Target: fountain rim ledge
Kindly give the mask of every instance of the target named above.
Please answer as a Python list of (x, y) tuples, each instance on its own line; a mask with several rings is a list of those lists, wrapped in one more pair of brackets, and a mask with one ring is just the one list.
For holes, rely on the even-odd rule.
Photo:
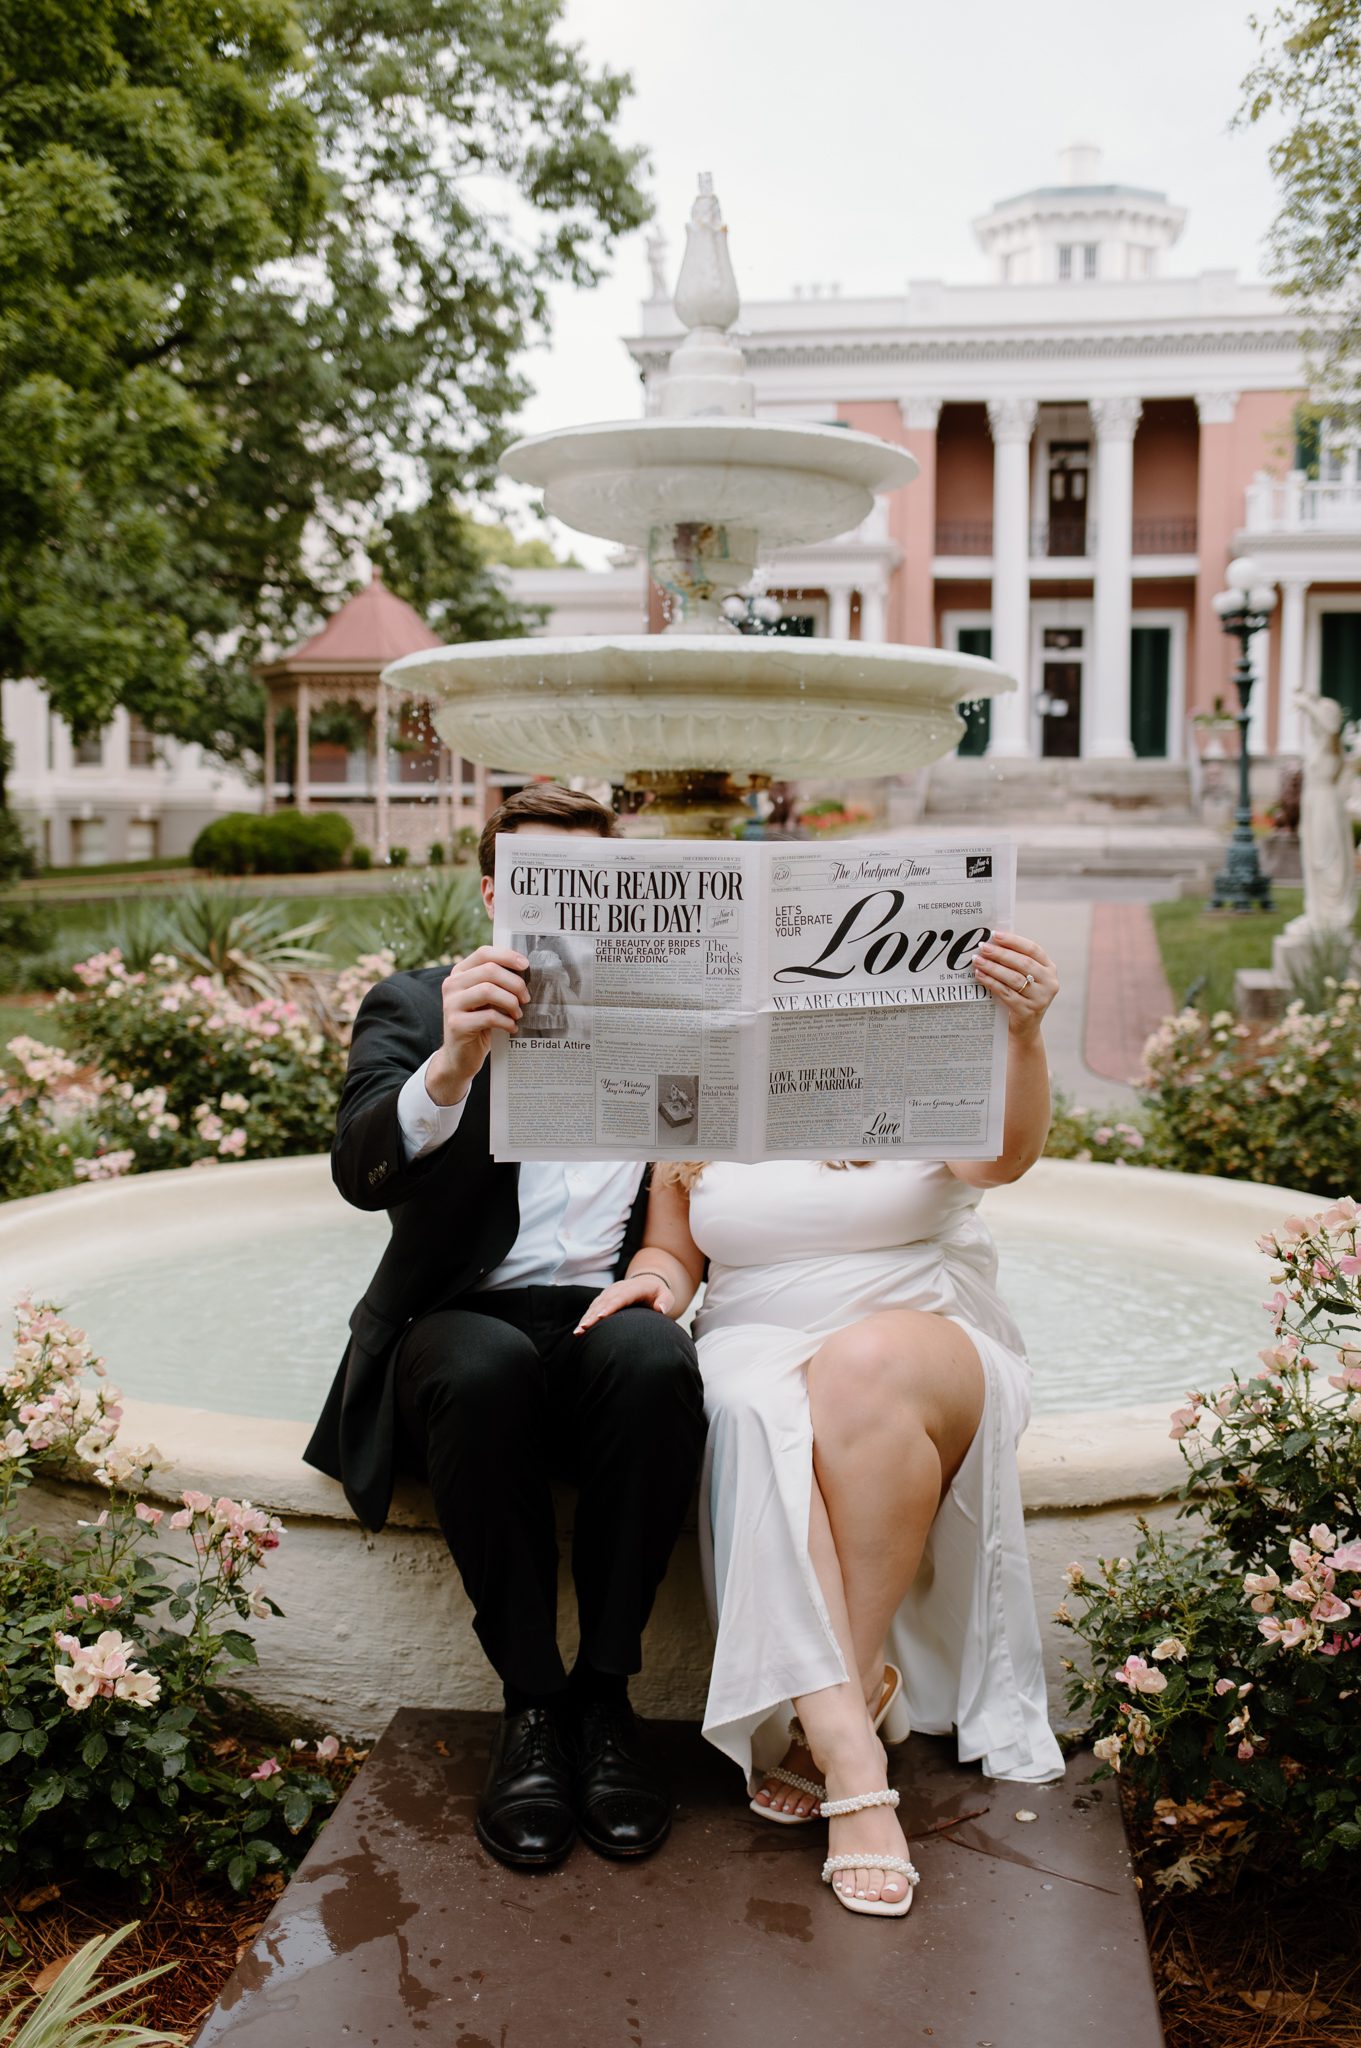
[[(726, 685), (726, 668), (739, 672), (744, 688), (766, 696), (789, 684), (792, 671), (799, 685), (881, 683), (888, 693), (908, 668), (923, 682), (935, 671), (944, 685), (960, 674), (968, 679), (964, 687), (925, 696), (927, 703), (950, 709), (969, 697), (998, 696), (1017, 690), (1017, 681), (989, 659), (949, 649), (913, 647), (902, 643), (766, 636), (760, 641), (761, 653), (754, 660), (752, 638), (735, 632), (608, 634), (461, 642), (414, 652), (389, 663), (381, 672), (384, 683), (426, 695), (419, 680), (441, 667), (470, 674), (480, 666), (500, 673), (523, 667), (529, 681), (547, 680), (542, 671), (567, 661), (596, 663), (596, 672), (579, 679), (600, 695), (628, 679), (601, 674), (598, 669), (613, 658), (619, 668), (636, 661), (659, 684), (684, 682), (688, 669), (697, 687)], [(891, 694), (884, 701), (900, 709), (901, 699)]]
[[(301, 1461), (314, 1424), (128, 1397), (123, 1404), (125, 1441), (156, 1444), (165, 1458), (142, 1491), (147, 1498), (174, 1501), (186, 1487), (244, 1497), (285, 1516), (358, 1526), (339, 1484)], [(1091, 1222), (1093, 1192), (1102, 1188), (1138, 1213), (1134, 1236), (1185, 1250), (1188, 1200), (1211, 1225), (1215, 1239), (1243, 1257), (1245, 1272), (1259, 1260), (1254, 1238), (1289, 1213), (1307, 1213), (1328, 1198), (1262, 1184), (1089, 1162), (1042, 1159), (1019, 1183), (988, 1192), (993, 1208), (1034, 1206), (1020, 1190), (1045, 1197), (1043, 1221)], [(1121, 1408), (1065, 1409), (1034, 1417), (1018, 1449), (1026, 1513), (1108, 1506), (1172, 1497), (1186, 1477), (1185, 1463), (1168, 1435), (1169, 1403), (1166, 1399)], [(314, 1196), (334, 1194), (327, 1154), (241, 1162), (208, 1171), (193, 1166), (64, 1189), (7, 1203), (0, 1210), (0, 1263), (10, 1264), (25, 1235), (54, 1223), (59, 1234), (79, 1216), (84, 1234), (102, 1213), (147, 1209), (168, 1198), (181, 1224), (188, 1207), (222, 1198), (259, 1216), (264, 1188), (298, 1186)], [(434, 1511), (421, 1488), (399, 1484), (388, 1525), (400, 1529), (434, 1530)], [(85, 1486), (91, 1482), (52, 1476), (45, 1484)]]
[[(630, 453), (625, 459), (627, 471), (657, 467), (768, 467), (808, 472), (878, 493), (902, 488), (920, 474), (920, 463), (908, 450), (857, 429), (816, 421), (775, 420), (729, 415), (677, 417), (646, 415), (640, 418), (566, 426), (516, 440), (500, 459), (499, 468), (517, 482), (543, 489), (596, 474), (619, 461), (623, 446), (646, 450), (646, 460)], [(601, 459), (585, 463), (587, 455)]]

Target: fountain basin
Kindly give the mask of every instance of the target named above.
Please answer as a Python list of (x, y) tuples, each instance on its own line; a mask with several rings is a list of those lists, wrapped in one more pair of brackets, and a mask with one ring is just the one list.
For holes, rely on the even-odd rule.
[(821, 541), (853, 529), (870, 513), (875, 493), (897, 489), (917, 476), (919, 465), (908, 452), (864, 433), (811, 423), (794, 425), (731, 417), (699, 418), (611, 422), (560, 430), (512, 444), (499, 466), (513, 479), (543, 490), (546, 509), (570, 527), (624, 544), (645, 546), (655, 528), (695, 522), (757, 528), (766, 547)]
[[(286, 1618), (257, 1623), (261, 1662), (250, 1687), (269, 1703), (356, 1736), (380, 1729), (397, 1704), (489, 1707), (498, 1696), (423, 1490), (400, 1489), (389, 1528), (375, 1538), (353, 1521), (338, 1485), (300, 1462), (312, 1420), (343, 1346), (346, 1317), (386, 1236), (385, 1218), (347, 1210), (331, 1186), (326, 1160), (307, 1158), (148, 1175), (7, 1204), (0, 1213), (0, 1291), (9, 1301), (25, 1289), (63, 1302), (108, 1358), (112, 1377), (129, 1390), (124, 1429), (129, 1442), (155, 1441), (167, 1460), (150, 1491), (171, 1500), (186, 1486), (248, 1498), (283, 1515), (288, 1532), (266, 1575)], [(1185, 1467), (1168, 1433), (1168, 1412), (1185, 1386), (1213, 1382), (1253, 1363), (1265, 1269), (1254, 1238), (1315, 1199), (1297, 1192), (1199, 1177), (1044, 1160), (1017, 1186), (992, 1191), (984, 1201), (1036, 1368), (1036, 1418), (1021, 1445), (1022, 1478), (1038, 1608), (1045, 1618), (1063, 1595), (1063, 1566), (1130, 1549), (1136, 1512), (1166, 1522)], [(693, 1529), (682, 1539), (651, 1624), (638, 1702), (651, 1713), (696, 1715), (704, 1694), (709, 1644)], [(46, 1527), (88, 1514), (93, 1489), (46, 1484), (29, 1495)], [(1037, 1316), (1050, 1298), (1071, 1351), (1064, 1384), (1054, 1385)], [(1114, 1301), (1103, 1327), (1099, 1313), (1119, 1271), (1130, 1268), (1146, 1282), (1146, 1314)], [(1140, 1384), (1125, 1365), (1130, 1327), (1146, 1321), (1155, 1374)], [(1062, 1720), (1059, 1660), (1069, 1638), (1044, 1621), (1054, 1712)], [(307, 1296), (308, 1243), (333, 1245), (319, 1300)], [(1183, 1304), (1208, 1288), (1223, 1310), (1188, 1334)], [(283, 1414), (261, 1412), (298, 1362)], [(559, 1501), (565, 1557), (572, 1499)], [(228, 1391), (205, 1377), (215, 1351)], [(1215, 1333), (1241, 1307), (1241, 1335)]]
[(985, 659), (942, 650), (721, 634), (665, 634), (587, 639), (530, 639), (451, 646), (405, 656), (384, 671), (390, 685), (433, 700), (434, 725), (452, 750), (523, 772), (618, 780), (621, 763), (644, 764), (650, 771), (723, 770), (734, 775), (796, 775), (815, 763), (821, 774), (846, 776), (902, 774), (942, 756), (963, 734), (957, 704), (1014, 689), (1015, 683)]

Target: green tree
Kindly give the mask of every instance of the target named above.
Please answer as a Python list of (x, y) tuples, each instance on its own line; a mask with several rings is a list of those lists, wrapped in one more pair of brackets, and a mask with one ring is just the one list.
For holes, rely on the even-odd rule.
[[(628, 79), (590, 66), (561, 33), (562, 0), (155, 0), (39, 0), (0, 12), (0, 673), (42, 675), (57, 709), (78, 730), (101, 724), (121, 701), (154, 726), (227, 749), (259, 728), (250, 659), (313, 621), (348, 582), (355, 546), (372, 538), (400, 587), (399, 562), (457, 538), (449, 504), (486, 486), (525, 388), (517, 359), (546, 326), (546, 288), (558, 278), (589, 286), (615, 238), (645, 219), (640, 154), (612, 137)], [(445, 607), (467, 599), (466, 633), (506, 604), (474, 549), (454, 550), (441, 584)], [(430, 509), (382, 521), (382, 507), (414, 477)]]
[(1300, 303), (1311, 325), (1312, 371), (1317, 389), (1344, 399), (1322, 408), (1336, 415), (1341, 408), (1357, 414), (1353, 399), (1361, 341), (1361, 0), (1285, 0), (1270, 15), (1252, 18), (1262, 49), (1246, 80), (1239, 120), (1249, 125), (1270, 117), (1281, 129), (1267, 154), (1281, 191), (1281, 207), (1269, 241), (1271, 267), (1283, 291)]

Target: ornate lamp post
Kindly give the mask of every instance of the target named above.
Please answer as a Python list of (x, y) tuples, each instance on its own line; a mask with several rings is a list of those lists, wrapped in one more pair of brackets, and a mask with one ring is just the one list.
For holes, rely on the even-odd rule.
[(1212, 600), (1224, 631), (1239, 641), (1239, 657), (1234, 674), (1239, 700), (1239, 788), (1234, 830), (1226, 852), (1224, 865), (1215, 879), (1210, 907), (1245, 911), (1273, 908), (1270, 880), (1260, 869), (1254, 836), (1249, 783), (1249, 706), (1254, 677), (1250, 651), (1252, 637), (1266, 626), (1276, 599), (1275, 589), (1264, 581), (1257, 562), (1247, 556), (1231, 561), (1227, 574), (1229, 587)]

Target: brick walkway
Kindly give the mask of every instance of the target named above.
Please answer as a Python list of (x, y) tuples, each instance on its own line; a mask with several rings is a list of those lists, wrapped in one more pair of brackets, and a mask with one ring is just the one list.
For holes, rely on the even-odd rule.
[(1177, 1005), (1164, 973), (1150, 910), (1144, 903), (1095, 903), (1092, 912), (1087, 980), (1084, 1058), (1089, 1069), (1106, 1078), (1130, 1083), (1141, 1071), (1143, 1046), (1153, 1030)]

